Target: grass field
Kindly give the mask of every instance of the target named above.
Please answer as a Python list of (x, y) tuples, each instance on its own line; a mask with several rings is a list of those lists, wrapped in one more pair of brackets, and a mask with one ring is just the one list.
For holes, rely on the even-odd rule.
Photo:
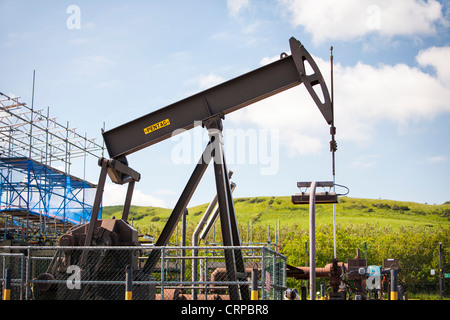
[[(450, 249), (450, 204), (434, 205), (378, 199), (366, 199), (342, 197), (336, 206), (337, 224), (337, 255), (342, 262), (354, 257), (356, 248), (367, 254), (367, 265), (380, 265), (384, 258), (398, 258), (400, 266), (399, 281), (410, 294), (412, 299), (435, 299), (438, 295), (437, 277), (430, 275), (430, 269), (438, 270), (439, 266), (438, 246), (440, 242)], [(247, 242), (273, 245), (275, 234), (274, 230), (277, 223), (281, 241), (280, 252), (287, 256), (287, 263), (296, 266), (305, 265), (305, 244), (308, 240), (309, 218), (309, 205), (293, 205), (290, 197), (254, 197), (233, 199), (243, 245)], [(322, 266), (331, 261), (333, 257), (333, 204), (328, 204), (316, 205), (316, 264)], [(131, 206), (129, 220), (138, 230), (141, 235), (150, 234), (157, 239), (172, 211), (171, 209)], [(187, 231), (187, 245), (189, 245), (193, 231), (207, 208), (207, 204), (189, 208)], [(122, 206), (103, 208), (103, 218), (121, 217)], [(210, 233), (208, 243), (221, 241), (220, 232), (216, 232), (217, 238), (213, 239)], [(181, 233), (173, 234), (170, 244), (177, 244)], [(292, 279), (288, 279), (288, 286), (297, 287), (299, 283)], [(220, 231), (219, 222), (215, 230)], [(248, 225), (252, 236), (249, 238)]]
[[(366, 199), (342, 197), (336, 207), (337, 223), (344, 225), (349, 224), (370, 224), (375, 223), (380, 226), (388, 226), (396, 228), (402, 226), (450, 227), (450, 204), (434, 205), (378, 199)], [(308, 227), (309, 215), (309, 205), (293, 205), (290, 197), (254, 197), (252, 198), (242, 198), (234, 199), (234, 203), (238, 224), (245, 225), (250, 221), (255, 225), (273, 225), (277, 222), (286, 227), (294, 225)], [(132, 206), (130, 211), (129, 220), (138, 230), (145, 232), (150, 228), (154, 230), (162, 230), (172, 211), (171, 209), (152, 207), (144, 207)], [(316, 206), (316, 225), (333, 223), (333, 204), (321, 204)], [(188, 225), (197, 225), (206, 209), (208, 204), (188, 208)], [(122, 206), (103, 207), (103, 218), (109, 218), (113, 216), (121, 218)]]

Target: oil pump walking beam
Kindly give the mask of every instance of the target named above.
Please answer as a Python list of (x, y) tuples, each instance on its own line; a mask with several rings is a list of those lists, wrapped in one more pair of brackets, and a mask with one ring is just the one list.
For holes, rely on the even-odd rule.
[[(319, 69), (313, 59), (308, 52), (298, 40), (291, 38), (290, 43), (291, 55), (282, 54), (279, 60), (177, 102), (110, 130), (103, 132), (103, 136), (109, 155), (113, 160), (123, 158), (127, 155), (171, 137), (176, 129), (193, 129), (195, 121), (202, 121), (221, 115), (225, 115), (261, 100), (303, 83), (309, 92), (328, 124), (332, 124), (332, 112), (330, 95)], [(308, 74), (307, 66), (309, 64), (314, 73)], [(314, 86), (320, 86), (319, 96), (314, 89)]]

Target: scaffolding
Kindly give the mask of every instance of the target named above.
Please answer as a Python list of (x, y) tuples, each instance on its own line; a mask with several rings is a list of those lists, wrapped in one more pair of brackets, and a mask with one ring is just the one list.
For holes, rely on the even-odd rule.
[[(89, 221), (92, 209), (92, 204), (95, 193), (96, 185), (86, 181), (86, 164), (89, 157), (100, 158), (103, 154), (104, 147), (96, 143), (94, 139), (89, 139), (86, 134), (82, 135), (78, 134), (75, 129), (69, 127), (69, 122), (65, 125), (60, 124), (57, 119), (49, 116), (49, 107), (46, 111), (34, 109), (33, 103), (30, 108), (17, 97), (12, 98), (0, 92), (0, 241), (15, 239), (27, 243), (49, 243), (72, 226)], [(77, 167), (80, 178), (70, 173), (75, 162)]]

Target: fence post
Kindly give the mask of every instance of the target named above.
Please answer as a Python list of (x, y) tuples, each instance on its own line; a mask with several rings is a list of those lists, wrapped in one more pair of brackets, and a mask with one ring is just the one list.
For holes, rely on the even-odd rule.
[[(278, 281), (278, 276), (277, 263), (277, 259), (276, 252), (272, 252), (273, 256), (272, 263), (273, 263), (272, 272), (272, 277), (271, 282), (276, 285)], [(274, 287), (273, 292), (273, 299), (276, 299), (278, 294), (278, 289), (275, 288), (277, 287)]]
[(262, 287), (261, 292), (261, 299), (264, 300), (265, 300), (265, 263), (265, 252), (266, 248), (265, 247), (261, 247), (262, 259), (261, 276)]
[(30, 300), (31, 296), (31, 274), (32, 260), (31, 262), (32, 255), (32, 251), (31, 247), (28, 247), (28, 252), (26, 272), (26, 276), (25, 285), (26, 285), (25, 298), (26, 300)]
[(307, 288), (306, 286), (302, 286), (301, 289), (301, 300), (307, 300)]
[(310, 267), (309, 277), (310, 295), (310, 300), (315, 300), (316, 290), (316, 275), (315, 271), (316, 265), (316, 251), (315, 253), (316, 248), (315, 245), (316, 237), (315, 206), (316, 181), (312, 181), (310, 186), (309, 207), (309, 235), (310, 259), (309, 263)]
[(305, 266), (308, 266), (308, 261), (307, 257), (308, 253), (308, 243), (309, 242), (305, 241)]
[(128, 265), (127, 265), (125, 269), (126, 275), (126, 281), (125, 296), (125, 300), (132, 300), (132, 285), (133, 271), (132, 266)]
[(320, 300), (325, 300), (325, 286), (326, 285), (322, 284), (320, 286)]
[(26, 281), (24, 285), (24, 281), (26, 269), (26, 265), (27, 261), (24, 254), (22, 252), (21, 256), (21, 260), (20, 275), (20, 300), (23, 300), (23, 293), (26, 289)]
[(164, 300), (164, 289), (165, 271), (165, 265), (164, 267), (165, 261), (165, 248), (164, 246), (161, 250), (161, 266), (160, 270), (161, 278), (161, 300)]
[(11, 285), (12, 271), (10, 268), (6, 268), (8, 269), (5, 269), (4, 278), (4, 285), (3, 296), (3, 300), (10, 300), (11, 296)]
[(258, 300), (258, 268), (257, 270), (256, 268), (252, 270), (252, 287), (251, 296), (251, 300)]
[(443, 258), (442, 243), (439, 243), (439, 286), (440, 298), (442, 301), (443, 297), (443, 289), (444, 291), (443, 280), (444, 275), (443, 272)]

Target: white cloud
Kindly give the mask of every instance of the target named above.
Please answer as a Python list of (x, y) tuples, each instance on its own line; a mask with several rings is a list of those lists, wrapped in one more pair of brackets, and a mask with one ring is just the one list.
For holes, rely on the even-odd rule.
[(288, 154), (295, 156), (297, 153), (302, 155), (307, 154), (315, 154), (320, 153), (321, 150), (325, 150), (325, 143), (320, 138), (298, 132), (297, 130), (287, 129), (280, 137), (280, 143), (284, 144), (288, 149)]
[[(441, 113), (450, 111), (450, 83), (439, 80), (450, 76), (450, 71), (440, 63), (435, 64), (439, 77), (434, 77), (415, 67), (411, 67), (404, 64), (371, 66), (359, 62), (355, 66), (344, 67), (336, 63), (334, 68), (335, 90), (335, 115), (339, 138), (364, 144), (371, 143), (375, 129), (375, 124), (384, 121), (390, 121), (400, 126), (405, 126), (411, 123), (434, 118)], [(319, 62), (320, 67), (324, 70), (324, 61), (316, 58)]]
[(428, 161), (426, 162), (432, 163), (436, 163), (447, 162), (447, 157), (443, 156), (436, 156), (432, 157), (428, 157), (426, 160)]
[(231, 16), (236, 17), (240, 14), (240, 12), (249, 7), (250, 3), (250, 0), (227, 0), (227, 5), (229, 12)]
[[(345, 67), (337, 63), (334, 64), (334, 81), (335, 115), (337, 130), (337, 140), (351, 141), (362, 147), (370, 146), (374, 137), (377, 123), (389, 121), (402, 127), (415, 122), (432, 119), (444, 112), (450, 112), (450, 81), (450, 69), (445, 61), (450, 47), (444, 48), (431, 48), (420, 53), (417, 59), (422, 65), (432, 64), (436, 69), (436, 76), (431, 75), (416, 67), (411, 67), (404, 64), (371, 66), (363, 63), (358, 63), (353, 66)], [(227, 117), (237, 124), (253, 123), (262, 128), (269, 129), (280, 129), (280, 143), (288, 147), (291, 152), (295, 151), (300, 154), (321, 152), (319, 150), (328, 150), (327, 146), (329, 139), (328, 126), (305, 88), (301, 85), (256, 103), (252, 106), (230, 115)], [(328, 81), (329, 62), (316, 57), (314, 58), (326, 81)], [(261, 62), (270, 62), (273, 58), (265, 58)]]
[(261, 25), (261, 23), (260, 21), (256, 21), (256, 22), (250, 24), (244, 27), (242, 31), (243, 31), (244, 34), (252, 34), (256, 32)]
[(352, 67), (342, 67), (338, 64), (335, 68), (335, 92), (336, 116), (343, 120), (364, 121), (366, 125), (381, 120), (390, 120), (400, 124), (404, 124), (409, 121), (434, 118), (440, 111), (450, 112), (450, 107), (447, 102), (450, 97), (450, 88), (442, 84), (437, 78), (433, 77), (417, 68), (410, 67), (404, 64), (398, 64), (393, 66), (385, 65), (375, 67), (361, 63), (359, 63)]
[[(103, 196), (103, 205), (106, 206), (119, 205), (123, 205), (124, 203), (127, 190), (127, 186), (123, 186), (111, 183), (106, 183)], [(132, 201), (132, 205), (140, 206), (144, 206), (167, 207), (166, 203), (161, 199), (157, 197), (147, 194), (136, 188), (135, 187), (133, 194)]]
[(329, 40), (352, 40), (371, 33), (376, 33), (386, 36), (424, 34), (434, 34), (436, 30), (436, 24), (440, 22), (445, 23), (442, 13), (442, 6), (437, 0), (388, 0), (375, 2), (371, 0), (348, 0), (344, 1), (326, 0), (321, 0), (319, 6), (315, 0), (279, 0), (290, 16), (293, 27), (303, 26), (307, 32), (311, 33), (315, 42), (319, 43)]
[(207, 75), (202, 75), (198, 77), (196, 81), (197, 81), (198, 85), (201, 90), (210, 88), (225, 81), (226, 80), (222, 77), (217, 75), (212, 72)]
[(260, 60), (260, 65), (263, 66), (271, 63), (276, 61), (280, 59), (280, 55), (276, 55), (276, 56), (269, 57), (265, 57)]
[(438, 79), (441, 81), (448, 87), (450, 86), (450, 62), (448, 58), (450, 57), (450, 47), (433, 47), (428, 49), (421, 51), (416, 58), (417, 62), (422, 66), (431, 66), (435, 69)]
[(251, 106), (234, 113), (227, 115), (227, 119), (232, 121), (238, 125), (243, 125), (254, 124), (261, 128), (269, 130), (279, 130), (279, 138), (280, 144), (286, 146), (290, 154), (300, 153), (301, 154), (316, 153), (323, 149), (327, 148), (320, 138), (329, 132), (327, 124), (305, 88), (298, 86), (258, 102)]

